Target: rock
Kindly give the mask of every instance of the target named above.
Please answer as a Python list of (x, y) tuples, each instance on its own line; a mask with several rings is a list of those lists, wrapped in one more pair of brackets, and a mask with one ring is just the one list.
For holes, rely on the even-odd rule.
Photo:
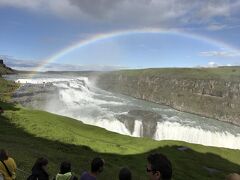
[[(178, 110), (200, 115), (206, 117), (212, 118), (223, 121), (232, 123), (236, 125), (240, 125), (240, 115), (239, 111), (240, 107), (240, 69), (239, 67), (232, 70), (224, 68), (214, 69), (155, 69), (133, 70), (111, 72), (100, 75), (97, 84), (102, 89), (126, 95), (164, 105), (166, 105)], [(236, 75), (228, 75), (234, 73)]]
[(181, 151), (185, 151), (191, 149), (189, 147), (183, 146), (182, 147), (178, 147), (177, 150)]
[(158, 122), (162, 120), (162, 116), (155, 112), (143, 110), (130, 110), (126, 115), (124, 114), (115, 117), (123, 123), (124, 123), (126, 127), (130, 130), (131, 133), (133, 133), (134, 129), (135, 121), (138, 120), (142, 122), (143, 128), (143, 134), (141, 134), (145, 137), (150, 137), (151, 139), (154, 135), (156, 130), (157, 125), (157, 121)]
[(203, 166), (203, 169), (207, 170), (209, 174), (215, 174), (221, 172), (220, 170), (214, 168), (210, 168), (206, 166)]

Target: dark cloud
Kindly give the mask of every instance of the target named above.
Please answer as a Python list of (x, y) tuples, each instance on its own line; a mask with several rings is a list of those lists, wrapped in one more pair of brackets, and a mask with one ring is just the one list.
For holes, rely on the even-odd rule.
[[(221, 23), (230, 19), (238, 10), (240, 6), (239, 2), (236, 0), (170, 0), (167, 1), (165, 0), (70, 0), (73, 6), (77, 6), (82, 13), (87, 15), (92, 19), (97, 20), (100, 22), (105, 23), (122, 24), (123, 26), (148, 27), (148, 26), (155, 27), (173, 27), (171, 28), (182, 26), (189, 24), (206, 24)], [(216, 27), (215, 30), (219, 30)], [(219, 20), (216, 18), (220, 18)]]
[(164, 28), (176, 28), (191, 25), (201, 25), (207, 27), (210, 25), (211, 30), (217, 30), (222, 29), (211, 24), (222, 24), (221, 28), (226, 24), (239, 22), (240, 10), (239, 12), (240, 4), (240, 0), (60, 0), (40, 0), (36, 1), (30, 0), (0, 0), (0, 6), (10, 6), (27, 9), (39, 13), (48, 13), (65, 18), (67, 17), (82, 22), (98, 22), (104, 27), (108, 28), (111, 27), (118, 29), (155, 27)]

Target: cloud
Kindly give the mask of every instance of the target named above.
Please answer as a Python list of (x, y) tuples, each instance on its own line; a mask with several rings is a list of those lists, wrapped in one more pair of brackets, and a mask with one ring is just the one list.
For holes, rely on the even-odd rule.
[(227, 25), (219, 24), (209, 24), (207, 28), (208, 30), (215, 31), (221, 30), (229, 27), (225, 26)]
[(240, 52), (232, 51), (203, 51), (205, 52), (200, 52), (200, 56), (209, 57), (238, 57), (240, 56)]
[[(80, 65), (64, 64), (52, 63), (47, 65), (42, 69), (40, 70), (45, 71), (109, 71), (122, 69), (126, 69), (126, 67), (118, 66), (100, 65), (96, 64), (84, 65)], [(7, 66), (17, 70), (29, 71), (33, 71), (37, 69), (40, 65), (41, 67), (41, 63), (37, 61), (36, 62), (32, 61), (23, 60), (19, 60), (9, 57), (5, 56), (3, 57), (3, 55), (1, 56), (4, 60), (4, 62)]]
[(219, 65), (215, 62), (209, 62), (207, 66), (208, 67), (218, 67)]
[(153, 27), (172, 28), (176, 28), (189, 25), (189, 24), (204, 25), (213, 30), (218, 30), (222, 28), (226, 22), (231, 22), (232, 18), (239, 19), (237, 17), (240, 4), (238, 0), (193, 0), (118, 0), (43, 0), (0, 0), (0, 6), (7, 6), (21, 8), (40, 13), (51, 13), (57, 16), (78, 19), (82, 21), (91, 22), (91, 21), (110, 25), (116, 28), (134, 28)]
[(80, 15), (81, 12), (76, 7), (71, 5), (71, 3), (67, 0), (60, 0), (62, 1), (56, 0), (9, 0), (0, 0), (0, 7), (12, 7), (19, 8), (31, 11), (31, 12), (52, 14), (57, 15), (55, 16), (65, 17), (67, 16), (71, 18), (77, 15)]

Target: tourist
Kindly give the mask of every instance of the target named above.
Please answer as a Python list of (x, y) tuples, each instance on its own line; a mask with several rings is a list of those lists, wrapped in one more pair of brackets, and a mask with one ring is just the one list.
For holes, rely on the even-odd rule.
[(2, 149), (0, 151), (0, 173), (2, 176), (4, 180), (11, 180), (16, 179), (16, 164), (13, 158), (9, 157), (9, 156), (6, 150)]
[(172, 176), (172, 167), (171, 163), (168, 159), (167, 157), (162, 154), (158, 153), (153, 153), (155, 154), (150, 154), (147, 158), (148, 162), (147, 166), (147, 170), (146, 168), (150, 180), (170, 180)]
[(3, 112), (4, 114), (4, 111), (2, 107), (0, 107), (0, 116)]
[(233, 174), (228, 174), (230, 175), (226, 176), (226, 180), (240, 180), (240, 175), (236, 173), (231, 173)]
[(89, 172), (85, 172), (81, 175), (80, 180), (96, 180), (98, 175), (103, 171), (104, 165), (105, 163), (103, 159), (98, 157), (96, 158), (94, 158), (91, 163), (91, 171)]
[(130, 170), (127, 168), (122, 168), (119, 173), (119, 180), (131, 180), (132, 179), (132, 175)]
[(71, 163), (66, 161), (65, 161), (61, 163), (60, 168), (60, 172), (56, 175), (55, 180), (78, 180), (78, 178), (76, 176), (72, 175), (71, 170)]
[(32, 169), (32, 174), (29, 176), (27, 180), (49, 180), (49, 175), (47, 171), (48, 160), (42, 157), (40, 158), (38, 158), (35, 163)]

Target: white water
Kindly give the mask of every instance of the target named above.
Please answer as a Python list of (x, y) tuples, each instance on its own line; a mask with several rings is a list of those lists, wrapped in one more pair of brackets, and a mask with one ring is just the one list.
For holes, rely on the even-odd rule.
[(85, 123), (105, 128), (105, 129), (122, 134), (138, 137), (142, 137), (144, 133), (143, 123), (141, 119), (135, 118), (134, 123), (133, 131), (131, 132), (126, 125), (117, 118), (118, 115), (126, 115), (131, 110), (145, 110), (157, 113), (163, 117), (154, 126), (153, 138), (157, 140), (178, 140), (210, 146), (225, 147), (235, 149), (240, 149), (240, 127), (214, 120), (186, 113), (180, 112), (170, 108), (120, 95), (115, 94), (101, 90), (94, 86), (87, 77), (53, 78), (40, 77), (33, 79), (18, 79), (15, 81), (28, 85), (38, 85), (36, 84), (48, 85), (57, 87), (58, 91), (56, 91), (54, 96), (46, 102), (44, 110), (54, 113), (74, 118), (80, 120)]
[(236, 136), (226, 131), (224, 132), (213, 132), (209, 130), (204, 130), (200, 128), (199, 128), (184, 126), (179, 123), (175, 122), (170, 122), (167, 121), (163, 122), (158, 122), (157, 125), (157, 129), (155, 133), (154, 139), (159, 140), (178, 140), (200, 144), (209, 146), (226, 147), (234, 149), (240, 149), (240, 135)]
[(143, 125), (141, 121), (137, 120), (135, 120), (134, 125), (134, 132), (133, 130), (132, 136), (137, 137), (142, 137), (143, 135)]

